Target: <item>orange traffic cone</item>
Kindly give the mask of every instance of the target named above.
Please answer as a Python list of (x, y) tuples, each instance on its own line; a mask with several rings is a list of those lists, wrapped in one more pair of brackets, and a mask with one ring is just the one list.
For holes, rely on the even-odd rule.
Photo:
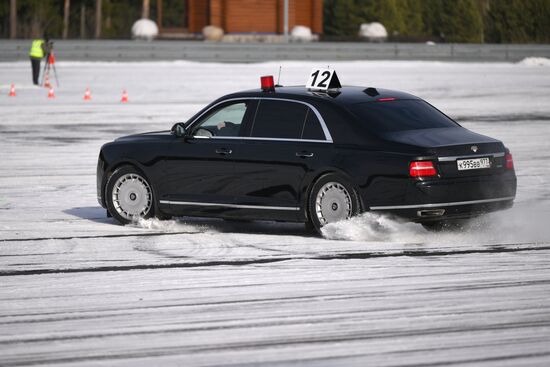
[(51, 86), (48, 92), (48, 98), (50, 99), (54, 99), (55, 97), (54, 89)]
[(49, 79), (49, 75), (47, 73), (45, 76), (44, 87), (47, 88), (52, 88), (52, 84), (51, 86)]
[(87, 87), (83, 98), (86, 102), (87, 101), (91, 100), (91, 93), (89, 88)]
[(123, 103), (127, 103), (128, 101), (128, 94), (125, 88), (122, 93), (122, 95), (121, 102)]
[(15, 97), (16, 95), (15, 87), (13, 83), (12, 83), (10, 87), (9, 96), (11, 97)]

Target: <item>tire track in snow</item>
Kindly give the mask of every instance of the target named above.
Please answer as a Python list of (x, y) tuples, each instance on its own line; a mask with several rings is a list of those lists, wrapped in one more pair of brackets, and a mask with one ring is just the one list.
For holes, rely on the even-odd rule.
[[(438, 327), (412, 331), (384, 331), (373, 333), (369, 331), (343, 332), (335, 332), (331, 335), (297, 336), (250, 342), (251, 341), (235, 341), (213, 346), (203, 345), (173, 348), (169, 347), (153, 348), (146, 350), (133, 350), (125, 352), (113, 352), (106, 354), (91, 354), (71, 357), (61, 356), (40, 356), (39, 360), (31, 358), (24, 361), (8, 361), (10, 365), (33, 365), (71, 363), (80, 363), (90, 361), (96, 362), (106, 360), (110, 361), (139, 359), (153, 357), (187, 355), (198, 353), (228, 351), (234, 351), (256, 349), (294, 347), (298, 345), (317, 345), (354, 342), (377, 339), (392, 339), (406, 337), (419, 337), (478, 332), (492, 332), (539, 328), (546, 328), (550, 323), (523, 322), (519, 323), (512, 322), (495, 325), (485, 325), (473, 327)], [(200, 327), (196, 329), (192, 328), (138, 332), (125, 332), (106, 334), (88, 335), (79, 337), (75, 336), (19, 341), (14, 341), (14, 344), (59, 341), (72, 341), (80, 339), (97, 338), (102, 338), (115, 335), (123, 337), (135, 335), (149, 336), (153, 334), (167, 335), (172, 333), (179, 334), (183, 332), (204, 331), (209, 328)], [(539, 352), (537, 353), (518, 353), (511, 356), (506, 356), (479, 358), (469, 358), (458, 360), (453, 363), (447, 362), (443, 364), (449, 365), (467, 362), (478, 362), (515, 359), (524, 359), (550, 356), (550, 352)], [(400, 366), (438, 366), (442, 363), (403, 364)], [(211, 329), (220, 330), (219, 326)]]
[(550, 245), (542, 246), (529, 246), (534, 244), (525, 244), (529, 247), (505, 247), (514, 245), (509, 244), (507, 245), (495, 245), (488, 248), (460, 250), (444, 250), (440, 251), (414, 250), (408, 250), (392, 253), (369, 252), (337, 253), (325, 255), (309, 256), (286, 256), (222, 261), (186, 262), (151, 264), (145, 264), (109, 266), (103, 266), (83, 268), (72, 268), (62, 269), (58, 268), (42, 269), (16, 270), (0, 270), (0, 277), (28, 275), (98, 272), (117, 271), (148, 270), (179, 268), (213, 267), (222, 266), (240, 266), (257, 265), (295, 260), (356, 260), (378, 258), (407, 257), (434, 257), (479, 254), (512, 253), (516, 252), (545, 251), (550, 250)]
[[(336, 331), (331, 335), (309, 337), (304, 339), (298, 336), (293, 340), (266, 341), (262, 343), (256, 342), (256, 346), (280, 346), (304, 343), (327, 343), (368, 339), (394, 338), (399, 337), (415, 336), (482, 331), (492, 331), (518, 329), (546, 328), (550, 326), (550, 321), (525, 321), (521, 322), (510, 322), (491, 325), (429, 327), (412, 331), (405, 330), (397, 331), (357, 331), (353, 333)], [(20, 338), (16, 337), (9, 340), (0, 340), (0, 345), (8, 345), (26, 343), (58, 342), (72, 340), (121, 336), (164, 334), (176, 334), (200, 331), (210, 331), (249, 328), (256, 328), (272, 326), (291, 325), (297, 325), (296, 320), (258, 321), (246, 324), (226, 325), (178, 327), (156, 330), (115, 331), (96, 333), (86, 333), (74, 335), (68, 335)], [(244, 346), (240, 346), (241, 343), (235, 343), (224, 347), (228, 349), (249, 348), (249, 342)], [(203, 350), (219, 350), (225, 348), (219, 345), (214, 347), (206, 346), (199, 348)], [(312, 324), (312, 320), (302, 320), (303, 325)], [(320, 317), (319, 323), (325, 322), (330, 318)]]
[(0, 239), (0, 243), (3, 242), (26, 242), (37, 241), (60, 240), (87, 239), (112, 238), (139, 237), (148, 237), (165, 236), (185, 234), (197, 234), (204, 233), (204, 231), (186, 231), (184, 232), (180, 231), (178, 232), (162, 232), (144, 233), (122, 234), (91, 235), (85, 236), (71, 236), (49, 237), (20, 238), (4, 239)]

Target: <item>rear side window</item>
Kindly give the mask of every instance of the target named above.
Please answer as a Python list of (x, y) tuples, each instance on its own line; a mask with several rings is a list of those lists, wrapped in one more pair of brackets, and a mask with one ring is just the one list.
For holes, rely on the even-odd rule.
[(305, 104), (293, 102), (269, 100), (262, 100), (259, 105), (252, 129), (251, 136), (254, 137), (287, 139), (326, 140), (325, 134), (323, 130), (320, 122), (315, 112)]
[(391, 132), (407, 130), (453, 127), (457, 127), (458, 125), (439, 111), (427, 103), (421, 100), (394, 100), (396, 101), (376, 102), (370, 102), (360, 103), (350, 106), (350, 110), (363, 122), (372, 130), (378, 132)]
[(307, 113), (302, 135), (302, 139), (313, 140), (325, 140), (325, 136), (319, 121), (315, 113), (309, 107)]
[(306, 105), (299, 103), (270, 100), (262, 100), (259, 105), (255, 120), (252, 128), (251, 137), (277, 138), (300, 139), (306, 116), (308, 109)]

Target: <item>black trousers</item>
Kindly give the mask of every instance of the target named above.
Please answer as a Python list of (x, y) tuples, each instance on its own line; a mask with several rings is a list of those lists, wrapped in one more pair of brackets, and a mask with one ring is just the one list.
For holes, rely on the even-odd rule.
[(33, 83), (38, 86), (39, 82), (40, 66), (41, 62), (41, 58), (36, 58), (32, 57), (30, 58), (31, 62), (32, 70)]

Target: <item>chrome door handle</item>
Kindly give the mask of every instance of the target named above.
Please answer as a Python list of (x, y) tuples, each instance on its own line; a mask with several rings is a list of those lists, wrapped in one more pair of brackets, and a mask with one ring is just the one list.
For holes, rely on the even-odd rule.
[(302, 158), (309, 158), (314, 156), (314, 153), (305, 151), (300, 151), (302, 152), (296, 152), (296, 156)]
[(228, 155), (232, 153), (232, 151), (233, 150), (224, 148), (220, 148), (215, 150), (216, 153), (222, 155)]

